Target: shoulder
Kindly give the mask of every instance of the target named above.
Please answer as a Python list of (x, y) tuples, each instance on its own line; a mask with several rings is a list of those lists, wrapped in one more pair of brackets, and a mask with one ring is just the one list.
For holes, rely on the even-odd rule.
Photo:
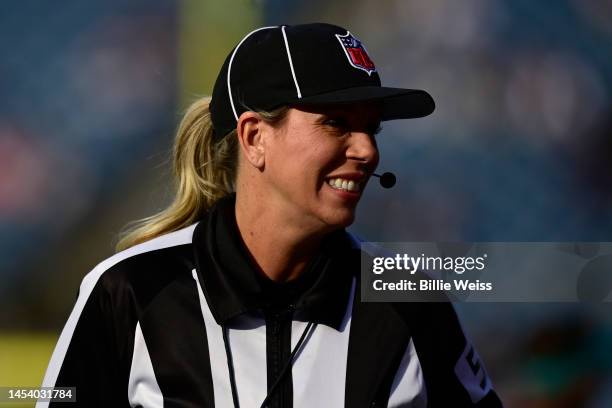
[(159, 280), (161, 271), (173, 272), (177, 271), (176, 265), (181, 265), (189, 266), (192, 255), (191, 247), (193, 232), (198, 223), (189, 226), (176, 231), (159, 236), (115, 254), (99, 263), (83, 278), (79, 290), (79, 296), (88, 296), (95, 289), (110, 293), (121, 291), (127, 287), (131, 288), (145, 281)]

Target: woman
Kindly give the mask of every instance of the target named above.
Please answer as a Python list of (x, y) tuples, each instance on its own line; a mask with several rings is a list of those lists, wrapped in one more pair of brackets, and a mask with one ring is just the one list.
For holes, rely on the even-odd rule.
[(177, 133), (174, 155), (178, 186), (176, 199), (168, 209), (144, 221), (119, 243), (120, 252), (100, 264), (82, 280), (79, 298), (54, 351), (43, 386), (75, 386), (78, 406), (207, 407), (231, 407), (500, 406), (475, 352), (465, 339), (450, 304), (392, 304), (359, 302), (359, 275), (360, 245), (343, 229), (354, 221), (356, 206), (379, 160), (375, 137), (380, 121), (425, 116), (435, 109), (431, 97), (423, 91), (381, 87), (376, 69), (362, 44), (346, 30), (326, 23), (291, 26), (265, 27), (249, 33), (230, 53), (220, 72), (210, 100), (197, 100), (186, 113)]

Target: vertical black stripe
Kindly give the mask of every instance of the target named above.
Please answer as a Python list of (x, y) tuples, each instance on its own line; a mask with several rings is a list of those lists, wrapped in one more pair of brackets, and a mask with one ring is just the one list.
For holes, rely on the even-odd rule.
[(347, 408), (354, 407), (387, 406), (392, 384), (410, 340), (410, 334), (405, 324), (387, 303), (361, 303), (360, 298), (359, 282), (356, 290), (349, 338), (345, 394), (345, 404)]
[[(134, 330), (125, 332), (116, 326), (113, 310), (116, 306), (111, 296), (104, 288), (101, 279), (93, 289), (79, 318), (55, 384), (56, 387), (76, 387), (76, 403), (51, 402), (48, 407), (125, 407), (129, 406), (127, 396), (129, 368), (131, 360), (131, 348), (133, 344)], [(118, 341), (128, 343), (119, 350)], [(133, 320), (126, 314), (123, 319)], [(116, 333), (116, 329), (120, 329), (120, 333)], [(129, 356), (121, 351), (129, 352)]]
[[(266, 350), (267, 382), (268, 392), (270, 392), (272, 387), (276, 382), (285, 366), (289, 360), (291, 355), (291, 341), (292, 313), (284, 311), (275, 311), (266, 312)], [(267, 406), (270, 408), (289, 408), (293, 406), (293, 384), (291, 370), (290, 368), (284, 376), (269, 398)]]
[(193, 258), (191, 245), (182, 245), (135, 257), (122, 264), (131, 286), (132, 308), (138, 311), (138, 317), (157, 381), (164, 398), (164, 407), (214, 407), (214, 398), (207, 337), (196, 284), (192, 277)]
[(208, 345), (205, 326), (201, 312), (196, 284), (190, 274), (186, 273), (166, 287), (149, 306), (141, 319), (142, 328), (158, 383), (164, 397), (164, 407), (210, 407), (214, 407), (214, 393)]

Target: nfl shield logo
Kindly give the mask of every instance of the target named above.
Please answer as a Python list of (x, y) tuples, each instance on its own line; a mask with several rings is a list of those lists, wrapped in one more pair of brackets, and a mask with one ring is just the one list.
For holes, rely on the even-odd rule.
[(360, 41), (347, 31), (345, 35), (336, 34), (337, 39), (338, 39), (351, 65), (356, 68), (364, 71), (371, 75), (371, 73), (376, 71), (375, 65), (368, 55), (366, 50)]

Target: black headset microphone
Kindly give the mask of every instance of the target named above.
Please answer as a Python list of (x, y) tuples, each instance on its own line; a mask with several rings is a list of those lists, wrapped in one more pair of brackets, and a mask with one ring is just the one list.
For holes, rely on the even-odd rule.
[(388, 188), (392, 188), (396, 183), (397, 179), (396, 177), (393, 173), (389, 172), (386, 172), (381, 175), (374, 173), (372, 175), (379, 178), (379, 181), (382, 187), (388, 189)]

